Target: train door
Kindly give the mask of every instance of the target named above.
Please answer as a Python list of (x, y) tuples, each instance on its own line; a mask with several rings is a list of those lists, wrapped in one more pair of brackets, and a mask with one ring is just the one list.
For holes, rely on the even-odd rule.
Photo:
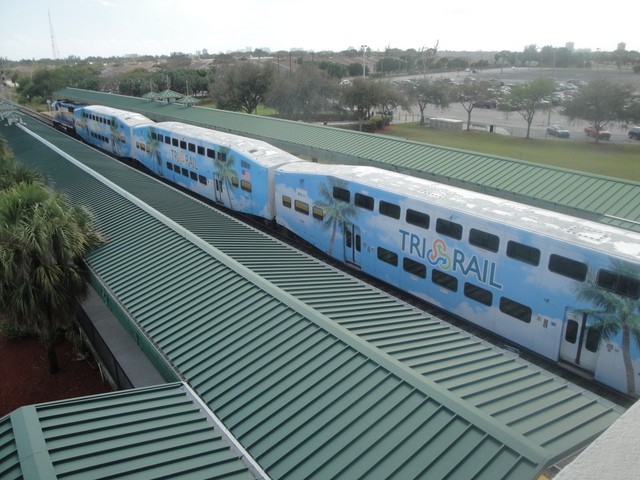
[(361, 239), (360, 228), (353, 224), (349, 223), (344, 226), (344, 242), (345, 262), (360, 269)]
[(594, 318), (586, 313), (575, 311), (567, 308), (560, 353), (560, 358), (565, 361), (579, 366), (583, 369), (591, 372), (595, 372), (601, 335), (597, 329), (593, 328)]
[(217, 175), (215, 175), (214, 178), (214, 189), (215, 201), (220, 202), (218, 203), (223, 203), (222, 199), (223, 187), (223, 182), (221, 178)]

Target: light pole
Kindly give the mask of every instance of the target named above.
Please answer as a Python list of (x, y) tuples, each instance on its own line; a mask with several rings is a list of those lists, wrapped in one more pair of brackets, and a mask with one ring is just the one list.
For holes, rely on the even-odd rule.
[(361, 48), (363, 52), (363, 78), (367, 77), (366, 76), (366, 65), (365, 61), (366, 57), (366, 49), (369, 47), (366, 45), (361, 45)]

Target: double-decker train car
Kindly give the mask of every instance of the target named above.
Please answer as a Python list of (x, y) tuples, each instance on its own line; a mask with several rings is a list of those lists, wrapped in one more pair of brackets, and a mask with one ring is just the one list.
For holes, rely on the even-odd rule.
[(74, 106), (74, 131), (88, 143), (136, 162), (162, 178), (235, 211), (256, 216), (275, 223), (338, 260), (363, 271), (563, 366), (573, 365), (603, 384), (637, 397), (640, 392), (640, 234), (413, 177), (371, 167), (321, 164), (304, 161), (264, 142), (176, 122), (155, 123), (140, 115), (100, 106)]
[(640, 369), (640, 235), (568, 216), (372, 167), (316, 164), (307, 162), (281, 166), (276, 173), (276, 221), (329, 255), (515, 343), (550, 359), (579, 367), (599, 381), (621, 391), (638, 395), (640, 384), (636, 379)]
[(237, 212), (256, 216), (272, 221), (275, 215), (273, 180), (275, 171), (282, 164), (303, 161), (264, 142), (177, 122), (164, 122), (139, 125), (133, 131), (135, 146), (134, 158), (152, 172), (172, 182)]
[(150, 119), (140, 114), (102, 106), (85, 106), (83, 107), (75, 108), (73, 113), (75, 129), (75, 133), (86, 142), (120, 157), (129, 158), (134, 158), (133, 128), (139, 125), (153, 123)]

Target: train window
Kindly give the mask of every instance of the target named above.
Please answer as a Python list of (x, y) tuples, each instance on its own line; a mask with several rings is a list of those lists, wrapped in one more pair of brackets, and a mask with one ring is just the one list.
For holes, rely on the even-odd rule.
[(166, 164), (166, 168), (170, 170), (173, 170), (173, 165), (172, 163), (167, 161)]
[(464, 286), (464, 295), (468, 298), (472, 299), (487, 306), (492, 306), (493, 295), (490, 291), (468, 282)]
[(565, 340), (570, 343), (575, 345), (577, 338), (579, 323), (574, 320), (568, 320), (567, 327), (565, 333)]
[(197, 146), (197, 154), (205, 156), (205, 148), (202, 146)]
[(183, 140), (182, 139), (179, 143), (180, 148), (186, 150), (187, 148), (187, 142)]
[(417, 211), (411, 209), (407, 209), (405, 217), (407, 223), (426, 229), (428, 229), (430, 224), (430, 218), (428, 214)]
[(174, 138), (172, 138), (172, 146), (178, 147), (179, 146), (179, 142), (178, 139)]
[(426, 274), (427, 270), (425, 265), (405, 257), (403, 260), (403, 269), (408, 272), (421, 278), (426, 278)]
[(574, 260), (555, 254), (551, 254), (549, 260), (548, 269), (552, 272), (562, 275), (580, 282), (584, 282), (586, 278), (588, 270), (588, 267), (585, 263)]
[(174, 170), (176, 173), (180, 173), (181, 171), (181, 167), (178, 165), (174, 164)]
[(195, 172), (191, 171), (190, 173), (190, 177), (192, 180), (196, 181), (198, 180), (198, 176)]
[(377, 255), (378, 259), (384, 262), (394, 266), (398, 266), (398, 256), (397, 254), (382, 247), (377, 247)]
[(151, 132), (150, 135), (152, 140), (158, 140), (157, 135), (155, 132)]
[(240, 185), (242, 190), (249, 192), (253, 191), (252, 190), (252, 187), (251, 182), (249, 182), (245, 180), (241, 180)]
[(477, 229), (471, 228), (469, 234), (469, 242), (470, 244), (489, 251), (497, 252), (499, 248), (499, 236), (486, 232)]
[(164, 142), (164, 138), (162, 134), (159, 134), (158, 133), (157, 138), (160, 143)]
[(458, 286), (458, 279), (448, 274), (442, 272), (438, 270), (432, 270), (431, 280), (435, 284), (454, 292), (457, 292)]
[(601, 336), (600, 331), (592, 327), (588, 327), (585, 345), (587, 350), (594, 353), (597, 352), (600, 341)]
[(522, 321), (526, 323), (531, 323), (532, 312), (531, 308), (527, 306), (514, 301), (504, 297), (500, 298), (500, 303), (499, 308), (501, 312)]
[(514, 259), (518, 260), (531, 265), (536, 266), (539, 264), (540, 256), (540, 250), (536, 248), (532, 247), (513, 241), (509, 241), (507, 245), (507, 256)]
[(282, 205), (287, 208), (291, 208), (292, 203), (291, 201), (291, 197), (287, 196), (288, 195), (283, 195), (282, 198)]
[(192, 143), (188, 143), (188, 151), (195, 153), (196, 151), (196, 145)]
[(356, 193), (354, 199), (354, 204), (359, 207), (373, 212), (374, 206), (374, 198), (360, 193)]
[(597, 285), (602, 288), (618, 294), (636, 299), (640, 298), (640, 280), (618, 273), (606, 270), (599, 270), (597, 277)]
[(216, 155), (216, 154), (215, 150), (208, 148), (206, 150), (206, 156), (209, 158), (215, 159)]
[(306, 203), (299, 200), (295, 200), (294, 204), (294, 208), (296, 211), (305, 215), (309, 215), (309, 205)]
[(198, 178), (199, 182), (204, 185), (207, 185), (207, 180), (205, 176), (199, 175)]
[(165, 136), (164, 138), (164, 142), (167, 144), (171, 144), (172, 140), (173, 139), (169, 136)]
[(239, 185), (239, 181), (238, 177), (234, 176), (231, 177), (231, 182), (232, 186), (236, 187), (236, 189)]
[(345, 202), (349, 202), (350, 200), (350, 194), (349, 190), (340, 187), (334, 186), (333, 189), (333, 198), (336, 199), (341, 200)]
[(221, 151), (217, 152), (218, 160), (225, 162), (227, 158), (226, 152), (219, 152)]
[(382, 215), (397, 219), (401, 218), (400, 217), (400, 207), (397, 205), (381, 200), (379, 203), (379, 213)]
[(322, 221), (324, 218), (324, 211), (322, 208), (315, 206), (314, 206), (312, 210), (313, 217), (317, 219)]
[(444, 219), (438, 218), (436, 222), (436, 231), (441, 234), (458, 240), (462, 239), (462, 232), (463, 230), (462, 225)]
[(184, 168), (182, 168), (181, 171), (182, 175), (186, 177), (189, 177), (189, 173), (188, 169)]

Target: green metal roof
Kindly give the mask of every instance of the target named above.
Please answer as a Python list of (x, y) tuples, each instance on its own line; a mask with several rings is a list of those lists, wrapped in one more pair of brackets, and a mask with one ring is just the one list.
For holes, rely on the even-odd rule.
[(175, 120), (262, 139), (293, 153), (308, 155), (328, 162), (363, 163), (391, 169), (485, 193), (575, 215), (640, 232), (640, 183), (631, 181), (553, 167), (507, 158), (408, 141), (397, 138), (357, 132), (317, 125), (199, 107), (186, 108), (182, 106), (151, 103), (139, 98), (71, 88), (66, 88), (57, 92), (58, 96), (139, 112), (155, 120)]
[(617, 418), (621, 410), (600, 398), (388, 296), (219, 213), (48, 128), (30, 122), (30, 127), (144, 202), (137, 206), (42, 146), (16, 128), (2, 130), (18, 157), (48, 173), (73, 200), (90, 206), (110, 242), (89, 257), (91, 267), (104, 284), (102, 294), (113, 308), (125, 310), (143, 332), (272, 478), (384, 476), (438, 478), (448, 472), (454, 478), (530, 478), (542, 468), (586, 445)]
[(156, 478), (174, 478), (247, 480), (255, 478), (253, 469), (243, 463), (216, 427), (216, 421), (184, 384), (178, 383), (126, 391), (23, 407), (0, 419), (0, 478), (50, 480), (57, 479)]

